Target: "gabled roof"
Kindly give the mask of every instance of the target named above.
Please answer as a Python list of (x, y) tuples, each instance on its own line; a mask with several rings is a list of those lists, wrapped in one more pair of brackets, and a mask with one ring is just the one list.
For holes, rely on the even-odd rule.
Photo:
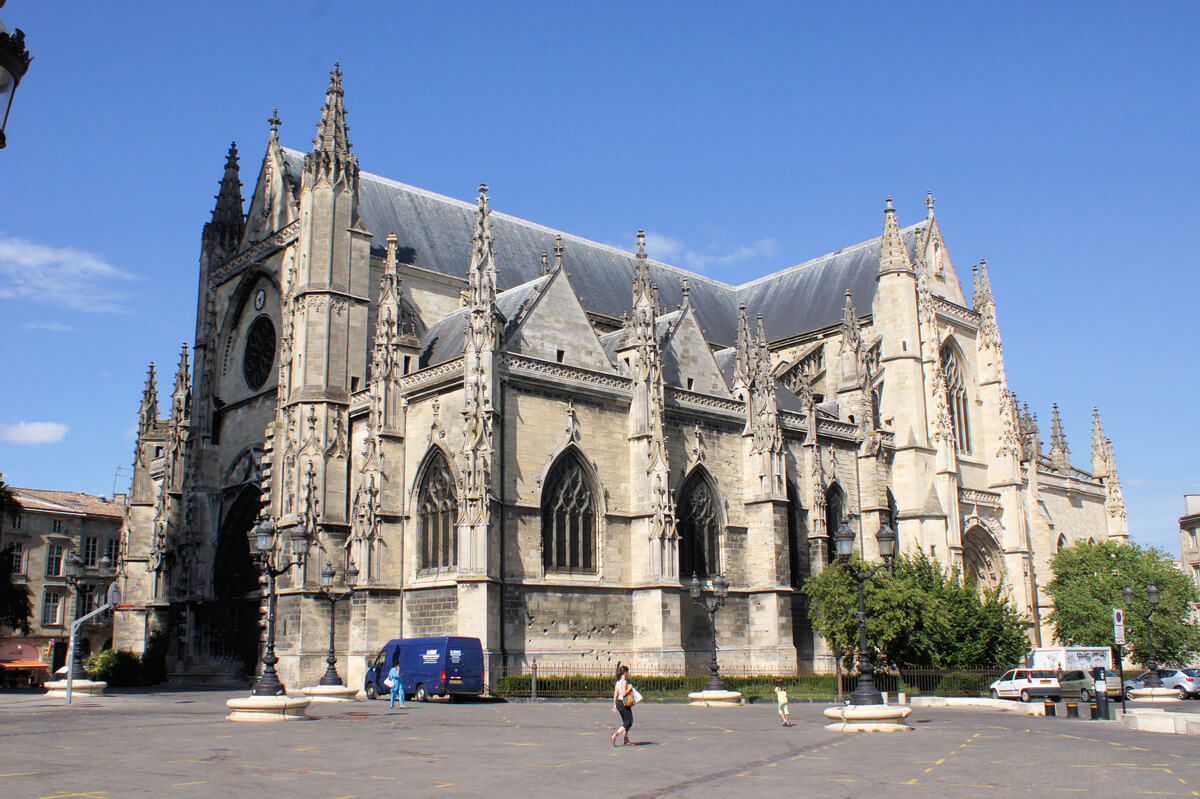
[[(420, 369), (432, 366), (451, 360), (463, 354), (464, 337), (470, 308), (465, 307), (456, 310), (437, 321), (427, 330), (421, 341)], [(549, 276), (541, 276), (498, 294), (496, 298), (496, 306), (505, 319), (506, 327), (501, 334), (501, 340), (517, 321), (526, 306), (535, 299), (542, 288), (549, 281)]]
[[(851, 289), (859, 313), (868, 313), (874, 296), (881, 238), (876, 238), (812, 260), (737, 287), (654, 260), (648, 262), (664, 308), (673, 309), (682, 304), (684, 277), (690, 284), (690, 302), (708, 341), (728, 345), (735, 343), (738, 304), (763, 315), (768, 337), (771, 342), (838, 323), (846, 289)], [(373, 251), (381, 256), (387, 234), (395, 233), (399, 240), (398, 261), (457, 277), (466, 276), (476, 205), (361, 171), (359, 198), (360, 223), (374, 235)], [(539, 277), (541, 253), (553, 251), (556, 235), (561, 235), (565, 249), (562, 263), (581, 302), (588, 311), (618, 318), (629, 311), (636, 258), (634, 254), (494, 211), (490, 215), (498, 269), (498, 286), (505, 290)], [(283, 148), (289, 180), (298, 188), (305, 154)], [(911, 258), (916, 258), (923, 221), (902, 231)]]

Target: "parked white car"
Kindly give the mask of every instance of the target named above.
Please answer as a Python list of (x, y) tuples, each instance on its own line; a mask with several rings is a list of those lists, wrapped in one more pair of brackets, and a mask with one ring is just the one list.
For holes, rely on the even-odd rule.
[(1054, 671), (1018, 668), (1010, 670), (990, 685), (990, 694), (992, 698), (1018, 698), (1023, 702), (1028, 702), (1037, 697), (1047, 697), (1057, 702), (1061, 695), (1060, 686)]

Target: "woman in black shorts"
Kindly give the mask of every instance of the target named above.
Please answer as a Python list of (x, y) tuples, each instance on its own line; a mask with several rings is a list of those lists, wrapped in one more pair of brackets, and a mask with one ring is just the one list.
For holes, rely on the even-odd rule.
[(616, 673), (616, 682), (613, 695), (614, 701), (613, 712), (618, 714), (621, 719), (621, 727), (610, 735), (613, 747), (617, 746), (616, 740), (619, 735), (623, 735), (625, 747), (633, 745), (628, 736), (628, 732), (633, 724), (632, 708), (626, 704), (627, 698), (632, 696), (633, 689), (628, 680), (629, 668), (618, 662)]

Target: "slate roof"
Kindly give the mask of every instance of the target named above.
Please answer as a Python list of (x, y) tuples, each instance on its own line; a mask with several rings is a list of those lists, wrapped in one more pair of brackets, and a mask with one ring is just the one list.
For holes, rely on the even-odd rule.
[[(860, 315), (871, 309), (880, 246), (879, 237), (735, 287), (652, 259), (648, 265), (665, 309), (675, 309), (682, 301), (682, 282), (685, 277), (690, 284), (690, 301), (708, 341), (730, 346), (736, 342), (737, 307), (743, 303), (752, 314), (762, 313), (770, 341), (836, 324), (841, 319), (845, 290), (851, 289)], [(387, 233), (398, 235), (400, 262), (463, 278), (468, 266), (476, 205), (361, 171), (359, 205), (362, 223), (374, 236), (373, 251), (381, 256)], [(563, 235), (564, 265), (579, 299), (587, 310), (617, 318), (629, 312), (636, 258), (633, 254), (494, 211), (491, 215), (500, 289), (508, 289), (539, 277), (541, 253), (553, 251), (556, 235)], [(283, 148), (289, 181), (299, 185), (304, 153)], [(923, 221), (901, 231), (911, 256), (915, 256)]]
[[(436, 365), (453, 359), (463, 354), (463, 346), (469, 308), (460, 308), (434, 323), (426, 332), (421, 341), (420, 369)], [(496, 301), (497, 307), (506, 320), (506, 327), (501, 336), (502, 340), (518, 322), (524, 310), (537, 296), (548, 280), (548, 275), (539, 277), (503, 292), (498, 293)]]

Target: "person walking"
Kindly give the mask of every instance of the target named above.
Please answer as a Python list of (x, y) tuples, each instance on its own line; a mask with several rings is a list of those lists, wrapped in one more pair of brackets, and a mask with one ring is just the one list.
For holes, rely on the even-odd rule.
[(777, 679), (775, 687), (775, 691), (779, 713), (781, 720), (781, 726), (790, 727), (791, 725), (788, 704), (788, 696), (785, 684), (782, 679)]
[(394, 708), (398, 698), (401, 709), (405, 709), (405, 697), (398, 662), (393, 662), (392, 667), (387, 676), (387, 683), (390, 688), (390, 708)]
[(628, 667), (619, 662), (616, 671), (616, 680), (613, 696), (614, 703), (613, 712), (619, 715), (621, 720), (621, 727), (614, 731), (610, 737), (613, 746), (617, 747), (617, 736), (623, 736), (624, 746), (634, 745), (629, 738), (628, 733), (633, 724), (632, 706), (634, 702), (634, 690), (628, 679), (629, 671)]

